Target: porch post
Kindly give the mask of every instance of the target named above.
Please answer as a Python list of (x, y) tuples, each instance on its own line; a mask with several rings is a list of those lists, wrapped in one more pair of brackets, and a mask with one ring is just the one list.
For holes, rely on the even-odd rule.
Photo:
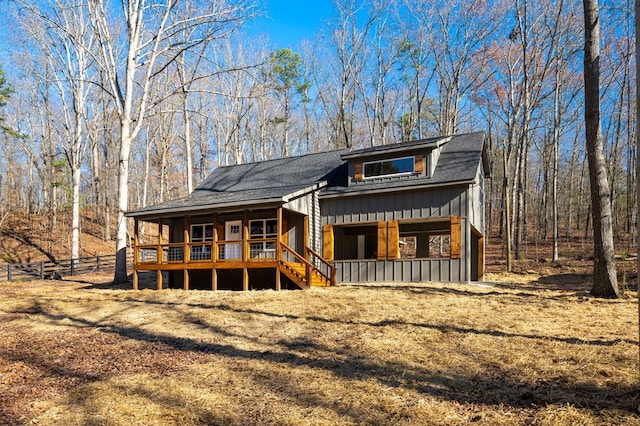
[(248, 273), (248, 269), (249, 268), (245, 267), (243, 269), (243, 291), (248, 291), (249, 281)]
[(158, 234), (157, 257), (157, 261), (158, 265), (157, 274), (157, 290), (162, 290), (163, 286), (163, 282), (162, 271), (160, 265), (163, 261), (163, 250), (162, 246), (163, 242), (163, 235), (162, 237), (163, 229), (163, 220), (161, 217), (158, 222)]
[(163, 230), (163, 219), (159, 218), (158, 225), (158, 229), (157, 250), (157, 263), (162, 263), (163, 261), (163, 252), (162, 248), (163, 240), (162, 234)]
[[(219, 255), (218, 240), (219, 238), (218, 231), (217, 214), (214, 213), (212, 218), (213, 230), (212, 254), (212, 262), (217, 262)], [(215, 270), (215, 265), (214, 268)]]
[(218, 240), (219, 236), (218, 235), (218, 230), (217, 215), (215, 212), (212, 219), (213, 227), (212, 257), (212, 261), (213, 265), (212, 270), (212, 291), (217, 291), (218, 282), (217, 281), (217, 274), (216, 263), (218, 259), (219, 255)]
[(190, 216), (184, 216), (183, 233), (183, 260), (184, 264), (183, 277), (183, 290), (189, 290), (189, 270), (187, 269), (187, 265), (190, 261)]
[(276, 291), (281, 291), (280, 263), (282, 258), (282, 248), (281, 244), (282, 232), (282, 213), (283, 215), (282, 207), (278, 207), (277, 212), (277, 228), (276, 251), (276, 261), (277, 265), (275, 273), (276, 273), (276, 281), (275, 285), (276, 287)]
[(242, 250), (243, 272), (243, 291), (248, 291), (249, 285), (249, 281), (247, 263), (249, 261), (250, 257), (248, 240), (249, 238), (249, 234), (248, 223), (249, 225), (248, 216), (248, 210), (244, 210), (243, 219), (243, 234), (242, 232), (243, 240)]
[(282, 220), (283, 218), (282, 213), (283, 215), (282, 207), (277, 208), (277, 228), (276, 251), (276, 260), (279, 264), (282, 258), (282, 249), (281, 242), (283, 226)]
[(248, 241), (249, 237), (248, 222), (248, 210), (244, 210), (243, 218), (242, 223), (242, 259), (243, 263), (247, 263), (250, 257), (249, 252), (249, 246)]
[(307, 283), (308, 286), (311, 287), (312, 281), (311, 270), (309, 262), (310, 258), (309, 251), (309, 240), (308, 236), (309, 232), (309, 216), (305, 215), (303, 219), (303, 240), (304, 250), (303, 248), (304, 257), (307, 262), (305, 266), (305, 271)]
[(184, 220), (183, 239), (183, 263), (190, 263), (190, 244), (189, 246), (190, 240), (190, 216), (185, 216)]
[(137, 218), (134, 218), (134, 238), (133, 261), (133, 290), (139, 290), (139, 285), (137, 267), (139, 259), (138, 250), (138, 246), (139, 242), (138, 240), (139, 226), (139, 222)]

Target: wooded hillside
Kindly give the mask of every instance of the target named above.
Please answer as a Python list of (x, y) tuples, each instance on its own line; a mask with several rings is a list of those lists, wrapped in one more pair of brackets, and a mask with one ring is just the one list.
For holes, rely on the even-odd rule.
[[(506, 200), (510, 200), (514, 256), (532, 256), (534, 246), (553, 240), (555, 226), (560, 246), (591, 241), (589, 184), (585, 147), (582, 4), (575, 0), (509, 0), (460, 2), (401, 0), (391, 2), (335, 0), (335, 16), (316, 36), (293, 49), (283, 49), (251, 31), (250, 22), (263, 11), (253, 1), (161, 2), (86, 2), (21, 0), (0, 5), (2, 12), (11, 16), (14, 62), (4, 65), (7, 81), (0, 77), (0, 198), (0, 216), (44, 217), (42, 232), (49, 232), (64, 223), (71, 239), (67, 258), (82, 254), (81, 210), (103, 229), (98, 235), (109, 242), (117, 236), (119, 250), (127, 239), (123, 211), (184, 196), (218, 166), (348, 147), (358, 148), (427, 137), (483, 130), (487, 132), (493, 178), (486, 183), (485, 198), (488, 225), (492, 236), (503, 236)], [(635, 141), (633, 4), (627, 0), (601, 3), (601, 118), (612, 198), (616, 252), (626, 251), (635, 237)]]

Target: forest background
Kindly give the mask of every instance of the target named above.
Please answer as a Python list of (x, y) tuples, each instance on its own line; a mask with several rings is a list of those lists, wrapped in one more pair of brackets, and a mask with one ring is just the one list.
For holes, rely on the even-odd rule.
[[(216, 167), (348, 147), (357, 148), (480, 130), (486, 131), (492, 175), (485, 188), (486, 219), (490, 236), (505, 235), (505, 206), (509, 202), (513, 254), (518, 259), (532, 253), (527, 248), (551, 242), (554, 259), (575, 241), (590, 243), (592, 227), (585, 139), (583, 62), (584, 30), (581, 2), (573, 0), (422, 1), (416, 0), (334, 0), (334, 13), (313, 38), (291, 48), (281, 48), (250, 30), (250, 24), (265, 11), (262, 4), (249, 0), (108, 2), (55, 0), (0, 2), (13, 30), (11, 80), (0, 79), (0, 200), (0, 222), (19, 216), (40, 224), (41, 233), (59, 229), (69, 234), (71, 259), (83, 255), (80, 231), (87, 220), (99, 226), (104, 241), (115, 240), (118, 253), (127, 245), (125, 211), (185, 196)], [(633, 5), (631, 0), (601, 2), (601, 118), (610, 184), (616, 252), (628, 254), (636, 242), (636, 144)]]

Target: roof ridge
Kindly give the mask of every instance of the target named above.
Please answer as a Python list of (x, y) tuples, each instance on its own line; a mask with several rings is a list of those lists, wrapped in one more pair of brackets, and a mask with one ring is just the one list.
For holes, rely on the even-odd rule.
[(244, 163), (219, 166), (215, 169), (225, 168), (245, 166), (250, 165), (257, 164), (261, 164), (271, 162), (286, 160), (297, 159), (306, 157), (314, 155), (327, 154), (335, 153), (340, 152), (346, 150), (343, 148), (339, 149), (335, 149), (327, 151), (313, 152), (299, 155), (295, 155), (284, 157), (276, 158), (272, 158), (264, 160), (257, 160)]

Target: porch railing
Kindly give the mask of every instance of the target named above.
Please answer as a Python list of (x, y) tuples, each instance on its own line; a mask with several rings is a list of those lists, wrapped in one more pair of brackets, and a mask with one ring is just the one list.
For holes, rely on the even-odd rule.
[(307, 278), (307, 284), (311, 285), (312, 275), (313, 271), (322, 277), (332, 286), (335, 282), (335, 267), (325, 261), (313, 250), (307, 247), (306, 249), (308, 253), (318, 257), (323, 260), (323, 264), (328, 266), (328, 270), (326, 269), (320, 268), (301, 255), (284, 243), (281, 243), (283, 260), (287, 262), (300, 264), (305, 267), (305, 275)]
[(307, 247), (303, 256), (283, 242), (278, 242), (277, 238), (254, 238), (246, 240), (235, 240), (181, 243), (146, 244), (134, 246), (134, 261), (139, 264), (160, 264), (208, 262), (277, 262), (281, 260), (293, 264), (297, 264), (305, 270), (305, 275), (308, 285), (312, 280), (312, 273), (317, 274), (331, 285), (335, 284), (336, 269), (333, 265), (312, 249)]
[(316, 268), (322, 276), (323, 275), (332, 285), (335, 283), (336, 275), (336, 267), (331, 263), (325, 259), (318, 253), (309, 247), (306, 247), (305, 250), (307, 254), (306, 257)]
[[(276, 248), (277, 238), (255, 238), (244, 241), (233, 240), (212, 242), (170, 243), (136, 245), (135, 250), (136, 258), (138, 263), (181, 263), (215, 261), (238, 261), (244, 259), (251, 261), (273, 261), (277, 260)], [(185, 254), (188, 250), (189, 257), (185, 259)], [(157, 253), (163, 253), (160, 258)]]

